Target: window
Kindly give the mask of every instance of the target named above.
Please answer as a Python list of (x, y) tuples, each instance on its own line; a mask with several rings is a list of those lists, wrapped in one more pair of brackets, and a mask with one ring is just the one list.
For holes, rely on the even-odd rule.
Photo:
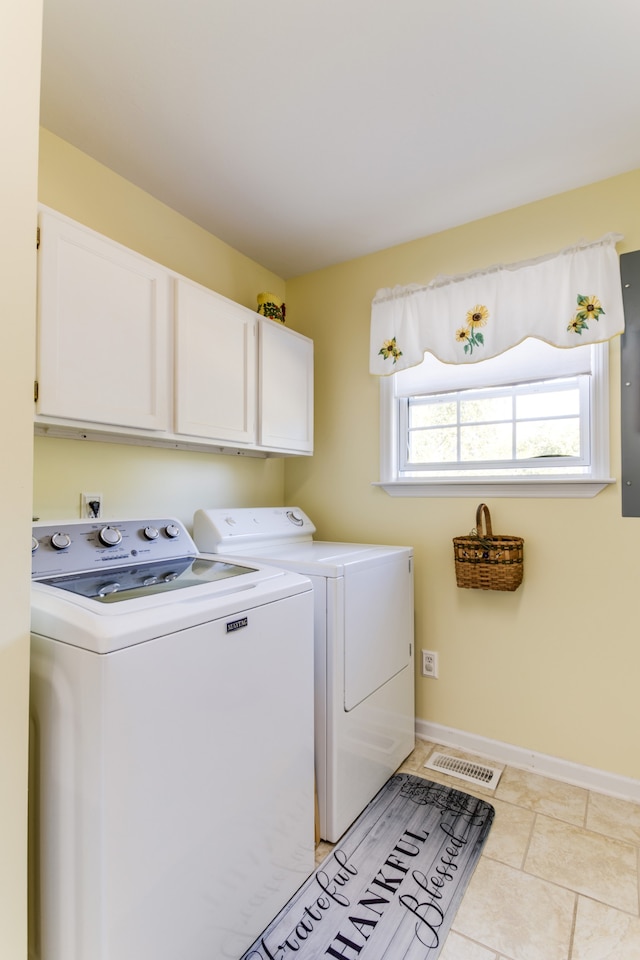
[(499, 356), (473, 365), (448, 365), (427, 354), (423, 363), (381, 379), (381, 485), (394, 496), (593, 496), (612, 480), (608, 476), (608, 345), (604, 343), (563, 350), (530, 338)]
[(454, 393), (403, 398), (399, 405), (400, 436), (405, 438), (399, 451), (401, 472), (406, 476), (460, 476), (493, 474), (507, 476), (586, 472), (590, 465), (589, 402), (588, 376), (548, 380), (491, 388), (461, 390)]

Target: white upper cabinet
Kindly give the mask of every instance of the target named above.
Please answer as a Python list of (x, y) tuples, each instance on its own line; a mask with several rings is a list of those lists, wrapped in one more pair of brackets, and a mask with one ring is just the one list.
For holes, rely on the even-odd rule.
[(193, 436), (256, 445), (256, 315), (246, 308), (188, 280), (175, 279), (175, 393), (176, 433)]
[(259, 341), (259, 442), (262, 447), (299, 453), (311, 453), (313, 449), (313, 341), (273, 321), (261, 317)]
[(42, 416), (163, 431), (169, 429), (169, 278), (166, 269), (118, 244), (54, 212), (43, 210), (40, 215), (37, 376), (39, 387), (36, 413)]
[(313, 450), (313, 341), (150, 260), (45, 207), (40, 212), (38, 308), (36, 431), (41, 434), (127, 442), (258, 456), (311, 454)]

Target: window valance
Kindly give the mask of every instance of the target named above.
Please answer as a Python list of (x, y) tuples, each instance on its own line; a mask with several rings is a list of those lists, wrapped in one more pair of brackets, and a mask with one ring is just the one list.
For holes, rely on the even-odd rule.
[(624, 318), (618, 254), (614, 245), (623, 238), (620, 234), (609, 234), (593, 243), (583, 242), (554, 254), (509, 265), (497, 265), (466, 275), (436, 278), (426, 286), (414, 285), (379, 290), (372, 301), (370, 356), (370, 373), (377, 375), (386, 375), (421, 363), (427, 351), (447, 364), (473, 363), (499, 355), (527, 338), (536, 338), (563, 349), (608, 340), (624, 331)]

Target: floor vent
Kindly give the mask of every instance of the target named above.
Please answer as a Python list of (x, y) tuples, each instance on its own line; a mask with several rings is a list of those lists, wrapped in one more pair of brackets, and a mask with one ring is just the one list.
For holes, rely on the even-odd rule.
[(477, 784), (489, 789), (495, 789), (502, 773), (501, 769), (443, 754), (435, 751), (423, 766), (469, 782)]

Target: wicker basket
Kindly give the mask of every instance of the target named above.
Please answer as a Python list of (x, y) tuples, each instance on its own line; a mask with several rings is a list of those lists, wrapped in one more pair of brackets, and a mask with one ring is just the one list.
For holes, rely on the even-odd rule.
[[(522, 538), (513, 536), (494, 536), (492, 532), (490, 512), (486, 504), (481, 503), (476, 510), (476, 528), (467, 536), (453, 538), (457, 587), (488, 590), (515, 591), (523, 579), (523, 552), (524, 542)], [(482, 526), (484, 520), (484, 532)]]

